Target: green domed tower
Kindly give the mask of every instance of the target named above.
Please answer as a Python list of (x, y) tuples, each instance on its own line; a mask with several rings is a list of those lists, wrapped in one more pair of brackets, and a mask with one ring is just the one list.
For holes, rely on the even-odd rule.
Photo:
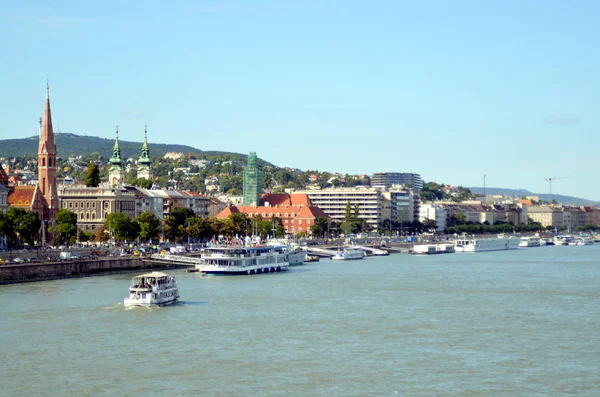
[(153, 175), (151, 166), (152, 164), (152, 160), (150, 156), (149, 149), (147, 141), (147, 128), (145, 125), (145, 134), (144, 141), (141, 154), (137, 162), (138, 163), (137, 170), (137, 178), (144, 178), (149, 180), (153, 180)]
[(114, 144), (112, 157), (109, 160), (110, 164), (109, 171), (109, 186), (115, 186), (122, 185), (124, 176), (121, 155), (121, 151), (119, 146), (118, 133), (118, 125), (116, 131), (116, 139)]

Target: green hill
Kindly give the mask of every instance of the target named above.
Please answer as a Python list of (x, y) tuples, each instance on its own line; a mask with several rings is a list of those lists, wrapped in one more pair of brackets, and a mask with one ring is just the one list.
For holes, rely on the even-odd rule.
[[(63, 158), (77, 155), (88, 156), (95, 152), (107, 158), (111, 156), (114, 143), (114, 139), (110, 139), (67, 133), (55, 133), (55, 139), (57, 147), (57, 156)], [(0, 157), (37, 157), (38, 145), (38, 136), (18, 139), (8, 139), (0, 140)], [(190, 153), (197, 156), (204, 155), (210, 157), (217, 156), (230, 155), (236, 158), (241, 158), (245, 159), (246, 155), (234, 153), (211, 151), (202, 151), (187, 145), (150, 143), (149, 144), (152, 157), (162, 157), (168, 152), (177, 152)], [(139, 156), (141, 151), (142, 142), (135, 142), (120, 140), (120, 146), (123, 158), (135, 157)]]

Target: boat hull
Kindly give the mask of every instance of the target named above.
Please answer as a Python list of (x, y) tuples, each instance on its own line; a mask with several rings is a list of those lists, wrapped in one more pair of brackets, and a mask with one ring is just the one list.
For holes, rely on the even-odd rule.
[(227, 268), (211, 266), (197, 266), (198, 271), (208, 275), (245, 275), (273, 273), (280, 272), (288, 270), (288, 265), (283, 265), (281, 264), (277, 266), (255, 267), (238, 267), (230, 266)]

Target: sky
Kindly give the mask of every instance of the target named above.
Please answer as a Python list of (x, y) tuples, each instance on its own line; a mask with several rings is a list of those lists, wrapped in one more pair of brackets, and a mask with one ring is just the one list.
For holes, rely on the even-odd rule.
[(449, 1), (207, 0), (185, 1), (26, 1), (4, 0), (0, 5), (0, 138), (23, 138), (37, 134), (37, 120), (43, 113), (46, 78), (49, 82), (54, 129), (77, 134), (113, 138), (118, 124), (121, 139), (141, 142), (147, 124), (149, 143), (179, 143), (201, 149), (245, 153), (256, 151), (259, 157), (279, 166), (355, 174), (379, 172), (417, 172), (427, 181), (464, 186), (482, 186), (485, 174), (487, 187), (522, 188), (539, 193), (549, 193), (547, 178), (553, 177), (552, 192), (600, 201), (598, 174), (600, 79), (600, 54), (598, 50), (600, 1)]

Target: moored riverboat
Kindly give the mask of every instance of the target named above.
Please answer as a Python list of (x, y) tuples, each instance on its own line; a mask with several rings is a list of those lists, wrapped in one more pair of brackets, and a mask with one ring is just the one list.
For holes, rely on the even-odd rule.
[(124, 299), (124, 306), (143, 306), (166, 305), (175, 302), (179, 297), (179, 293), (177, 284), (175, 277), (159, 272), (153, 272), (133, 277), (129, 290), (129, 296)]
[(458, 238), (455, 243), (455, 250), (458, 252), (478, 252), (493, 251), (517, 249), (521, 238), (512, 236), (506, 237), (484, 238), (468, 238), (463, 236)]
[(214, 275), (235, 275), (268, 273), (285, 271), (289, 268), (290, 253), (286, 246), (267, 246), (263, 247), (212, 247), (206, 248), (201, 251), (202, 264), (196, 265), (196, 269), (205, 274)]
[(521, 237), (519, 245), (519, 247), (539, 247), (542, 245), (542, 241), (540, 237), (538, 236), (524, 236), (526, 237)]
[(416, 255), (429, 255), (440, 254), (455, 253), (455, 249), (454, 245), (450, 244), (428, 244), (430, 245), (424, 244), (426, 245), (415, 245), (413, 248), (412, 253)]
[(341, 248), (332, 256), (331, 260), (356, 260), (365, 258), (365, 251), (359, 248)]

